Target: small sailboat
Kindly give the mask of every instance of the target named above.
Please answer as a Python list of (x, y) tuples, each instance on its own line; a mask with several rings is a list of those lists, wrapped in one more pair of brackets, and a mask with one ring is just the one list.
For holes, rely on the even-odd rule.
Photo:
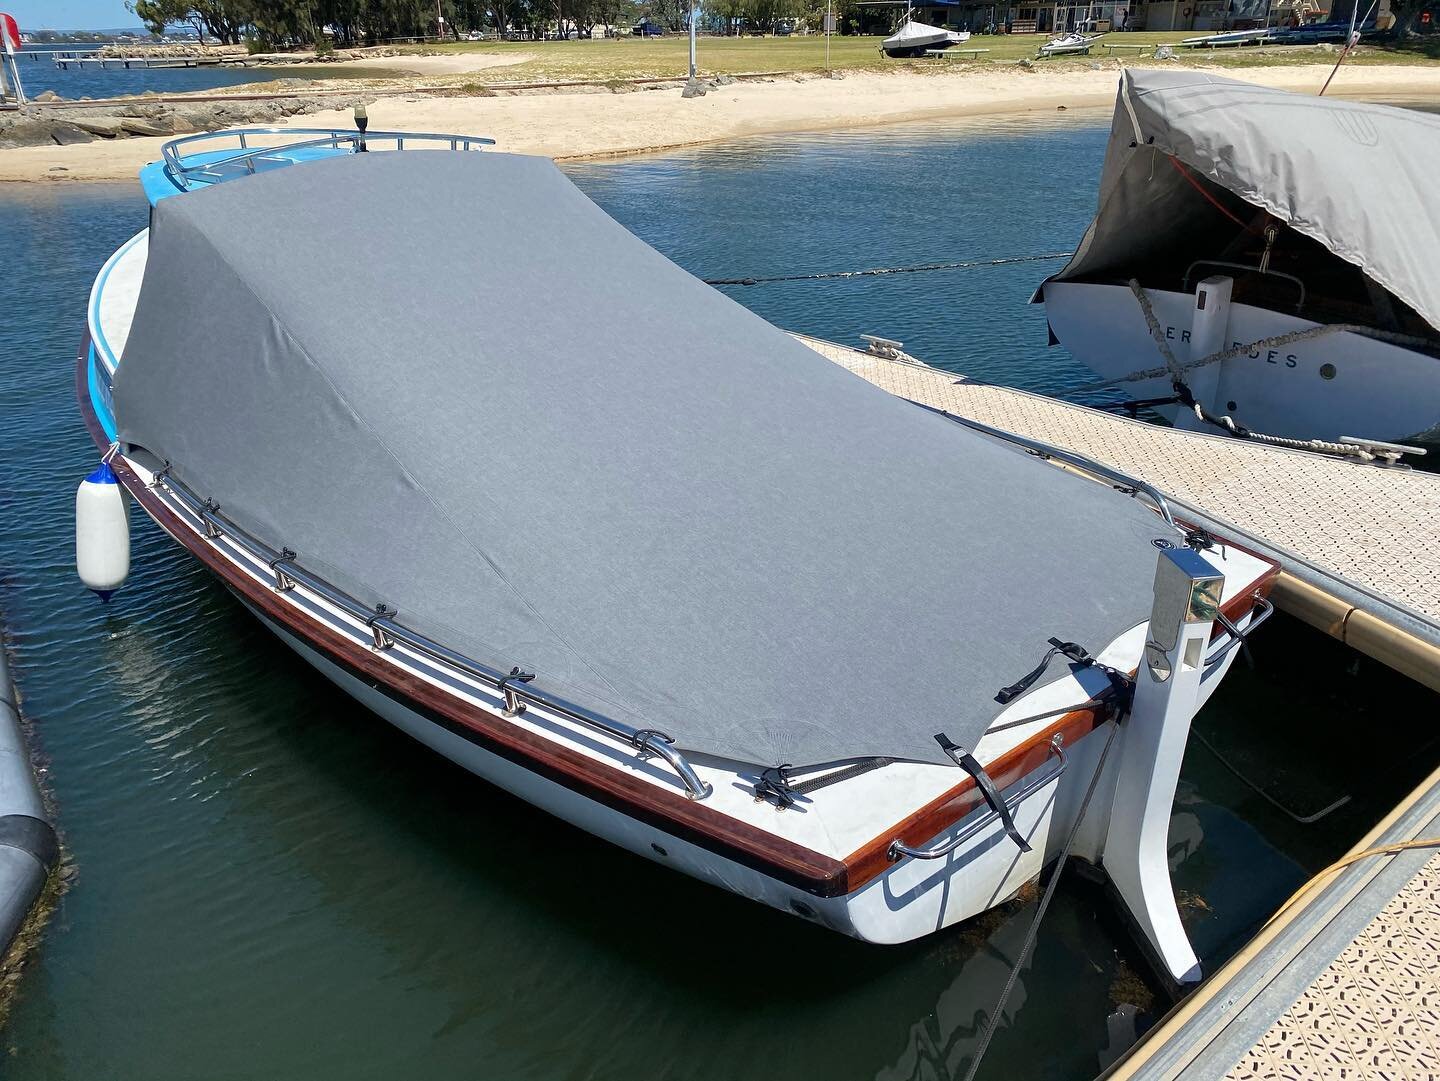
[(1197, 71), (1124, 71), (1100, 183), (1098, 211), (1068, 264), (1039, 287), (1053, 340), (1117, 388), (1154, 407), (1175, 424), (1200, 431), (1249, 431), (1298, 441), (1440, 443), (1440, 279), (1434, 272), (1434, 252), (1440, 249), (1440, 218), (1430, 186), (1440, 171), (1440, 118), (1414, 110), (1288, 93)]
[[(856, 377), (670, 263), (596, 207), (547, 159), (494, 153), (469, 136), (273, 130), (217, 133), (176, 140), (142, 173), (152, 224), (112, 255), (97, 277), (76, 371), (78, 404), (107, 467), (79, 502), (86, 580), (110, 591), (128, 566), (127, 521), (113, 483), (309, 664), (366, 708), (481, 777), (619, 847), (796, 916), (875, 944), (923, 937), (1003, 902), (1067, 852), (1106, 868), (1178, 980), (1199, 975), (1168, 887), (1165, 838), (1186, 731), (1268, 609), (1274, 564), (1177, 519), (1159, 492), (1090, 461), (915, 406)], [(479, 227), (469, 212), (480, 192), (515, 211)]]
[(896, 32), (882, 42), (881, 48), (885, 55), (895, 58), (923, 57), (928, 51), (948, 48), (969, 41), (971, 34), (967, 31), (955, 31), (923, 23), (907, 17)]
[(1221, 32), (1180, 39), (1180, 44), (1186, 47), (1197, 48), (1235, 47), (1264, 44), (1272, 38), (1274, 31), (1270, 28), (1251, 29)]

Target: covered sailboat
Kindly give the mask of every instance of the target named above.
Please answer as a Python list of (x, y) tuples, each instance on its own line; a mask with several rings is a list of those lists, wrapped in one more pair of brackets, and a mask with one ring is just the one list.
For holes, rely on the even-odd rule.
[[(549, 160), (488, 153), (380, 152), (378, 135), (334, 134), (283, 148), (197, 155), (152, 168), (153, 224), (101, 270), (79, 368), (81, 406), (121, 485), (291, 647), (358, 701), (467, 768), (602, 838), (742, 894), (872, 942), (911, 940), (1003, 901), (1056, 856), (1085, 782), (1064, 763), (1095, 765), (1128, 707), (1155, 598), (1156, 560), (1223, 558), (1191, 612), (1195, 703), (1214, 691), (1244, 630), (1262, 617), (1271, 564), (1176, 523), (1158, 494), (1067, 470), (870, 386), (676, 267), (600, 211)], [(480, 191), (516, 210), (479, 228), (468, 211)], [(249, 172), (239, 158), (295, 162)]]
[(1440, 279), (1434, 272), (1434, 252), (1440, 249), (1440, 213), (1433, 198), (1433, 179), (1440, 171), (1440, 119), (1422, 112), (1284, 92), (1198, 72), (1128, 70), (1123, 73), (1101, 180), (1098, 211), (1070, 262), (1040, 288), (1054, 340), (1129, 395), (1155, 404), (1178, 424), (1205, 430), (1250, 430), (1299, 440), (1355, 438), (1430, 442), (1440, 441)]
[(921, 57), (928, 51), (948, 48), (969, 40), (969, 31), (955, 31), (907, 18), (895, 33), (883, 40), (881, 47), (884, 53), (893, 58)]

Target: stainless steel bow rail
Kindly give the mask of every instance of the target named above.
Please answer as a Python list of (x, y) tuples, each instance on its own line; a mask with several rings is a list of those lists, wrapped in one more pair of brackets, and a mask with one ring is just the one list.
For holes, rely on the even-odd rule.
[[(927, 860), (940, 859), (954, 851), (977, 834), (1001, 820), (999, 810), (991, 810), (963, 829), (952, 838), (931, 849), (913, 848), (897, 838), (892, 841), (887, 854), (891, 863), (906, 857)], [(1005, 806), (1011, 814), (1028, 798), (1059, 778), (1068, 767), (1068, 759), (1063, 748), (1063, 737), (1058, 732), (1051, 740), (1049, 746), (1053, 763), (1048, 770), (1038, 771), (1016, 789), (1013, 795), (1005, 799)]]
[(399, 643), (426, 658), (481, 683), (500, 695), (504, 717), (517, 718), (530, 704), (623, 741), (638, 752), (642, 759), (657, 757), (664, 760), (680, 778), (691, 800), (703, 800), (712, 794), (713, 786), (702, 780), (674, 744), (673, 737), (654, 729), (638, 729), (534, 687), (535, 674), (514, 667), (508, 674), (473, 660), (395, 622), (396, 610), (383, 604), (371, 609), (298, 565), (296, 553), (287, 548), (275, 551), (222, 516), (213, 500), (201, 499), (162, 469), (148, 485), (169, 494), (198, 524), (212, 543), (224, 537), (274, 574), (273, 590), (284, 594), (298, 587), (334, 606), (370, 630), (374, 650), (383, 653)]
[[(166, 174), (181, 190), (190, 190), (192, 181), (204, 183), (225, 179), (224, 172), (254, 172), (272, 155), (276, 164), (285, 163), (282, 157), (298, 151), (322, 149), (387, 152), (406, 150), (408, 143), (447, 148), (452, 151), (478, 151), (495, 144), (493, 139), (469, 135), (386, 131), (361, 132), (357, 129), (257, 127), (200, 133), (169, 141), (161, 147)], [(186, 162), (197, 154), (222, 152), (233, 147), (237, 152), (223, 158)], [(292, 141), (278, 144), (252, 145), (253, 139), (290, 137)]]

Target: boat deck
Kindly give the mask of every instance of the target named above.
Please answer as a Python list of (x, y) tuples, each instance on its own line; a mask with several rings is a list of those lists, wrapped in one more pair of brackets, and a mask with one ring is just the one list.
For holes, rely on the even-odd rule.
[[(1440, 1076), (1440, 957), (1433, 945), (1440, 932), (1440, 857), (1434, 844), (1390, 855), (1368, 856), (1320, 880), (1268, 923), (1254, 940), (1146, 1037), (1107, 1077), (1152, 1081), (1261, 1081), (1318, 1081), (1343, 1078), (1358, 1081), (1419, 1081)], [(1440, 771), (1436, 772), (1357, 846), (1354, 852), (1435, 837), (1440, 831)]]
[(906, 399), (1081, 454), (1152, 483), (1192, 517), (1235, 534), (1281, 563), (1285, 571), (1274, 595), (1279, 606), (1422, 683), (1440, 691), (1440, 475), (1406, 469), (1386, 468), (1153, 425), (931, 368), (903, 355), (895, 359), (798, 335), (805, 344), (876, 385)]

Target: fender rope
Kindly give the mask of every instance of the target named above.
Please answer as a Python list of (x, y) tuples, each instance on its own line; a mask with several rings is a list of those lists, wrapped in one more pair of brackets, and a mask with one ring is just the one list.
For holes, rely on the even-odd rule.
[(1374, 857), (1396, 855), (1406, 851), (1424, 848), (1440, 847), (1440, 837), (1430, 837), (1411, 840), (1372, 848), (1345, 857), (1316, 874), (1289, 898), (1267, 922), (1266, 926), (1272, 924), (1304, 896), (1334, 874), (1363, 859)]

